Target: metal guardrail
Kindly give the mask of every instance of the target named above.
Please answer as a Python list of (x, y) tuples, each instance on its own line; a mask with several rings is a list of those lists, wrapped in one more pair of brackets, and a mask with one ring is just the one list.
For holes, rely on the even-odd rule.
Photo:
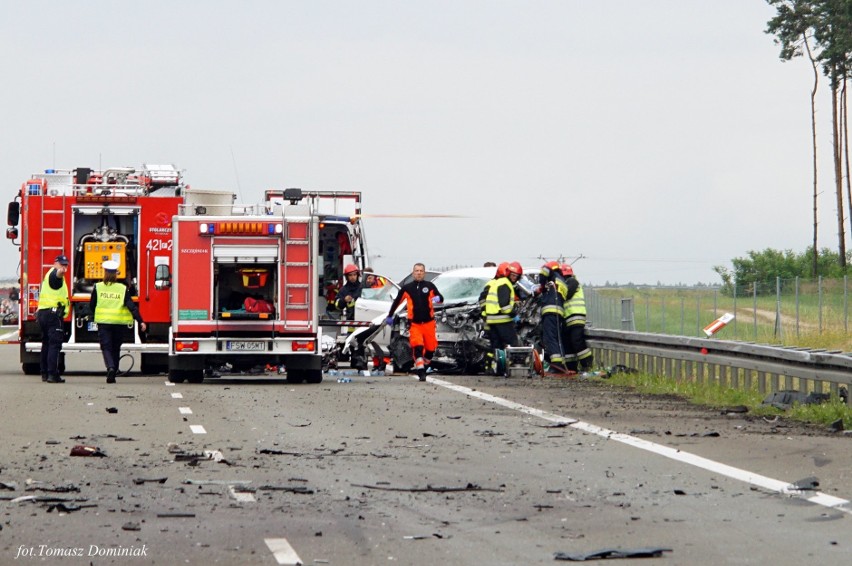
[(807, 392), (839, 394), (842, 386), (848, 391), (852, 386), (852, 354), (833, 351), (781, 347), (739, 342), (614, 330), (606, 330), (587, 327), (587, 342), (593, 350), (597, 362), (605, 366), (624, 365), (646, 373), (677, 379), (690, 379), (700, 383), (714, 383), (736, 389), (756, 387), (761, 394), (791, 389)]

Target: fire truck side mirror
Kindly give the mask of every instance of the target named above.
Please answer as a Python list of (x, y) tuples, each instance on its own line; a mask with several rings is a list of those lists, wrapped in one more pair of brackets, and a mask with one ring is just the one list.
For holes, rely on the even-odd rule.
[(7, 222), (8, 226), (17, 226), (19, 222), (20, 210), (20, 203), (16, 201), (9, 202), (7, 213)]
[(155, 289), (167, 289), (171, 287), (171, 278), (169, 266), (160, 264), (156, 267), (155, 276)]

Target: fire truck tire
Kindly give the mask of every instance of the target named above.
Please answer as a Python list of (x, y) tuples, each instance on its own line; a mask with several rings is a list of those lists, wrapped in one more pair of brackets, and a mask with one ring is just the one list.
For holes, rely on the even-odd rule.
[(168, 371), (168, 357), (163, 354), (150, 354), (142, 353), (140, 356), (140, 370), (142, 374), (153, 374), (164, 373)]
[(40, 363), (22, 363), (22, 370), (25, 375), (38, 375), (40, 372)]
[(321, 368), (317, 370), (309, 369), (293, 369), (288, 372), (286, 381), (289, 383), (298, 383), (305, 382), (314, 384), (322, 382), (323, 376)]
[(188, 375), (187, 376), (187, 380), (189, 383), (198, 384), (203, 383), (204, 379), (204, 370), (187, 370)]
[(175, 383), (183, 383), (187, 378), (187, 374), (186, 370), (169, 370), (168, 378), (170, 382)]

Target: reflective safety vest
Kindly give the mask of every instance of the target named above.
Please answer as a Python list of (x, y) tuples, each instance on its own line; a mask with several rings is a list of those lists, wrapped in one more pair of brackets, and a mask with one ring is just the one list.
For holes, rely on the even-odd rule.
[(97, 282), (95, 286), (97, 301), (93, 320), (97, 323), (131, 325), (133, 322), (133, 317), (130, 311), (124, 306), (124, 302), (126, 291), (126, 286), (121, 283), (113, 283), (108, 285), (103, 282)]
[(586, 323), (586, 314), (587, 314), (582, 285), (580, 285), (572, 298), (564, 303), (564, 310), (565, 324), (568, 326)]
[(69, 314), (70, 306), (69, 292), (64, 276), (62, 279), (62, 286), (58, 290), (50, 287), (49, 282), (50, 275), (55, 269), (51, 268), (44, 277), (39, 293), (38, 310), (49, 309), (60, 306), (63, 307), (65, 315)]
[[(487, 287), (488, 291), (484, 303), (484, 310), (486, 318), (486, 324), (496, 324), (512, 322), (512, 314), (516, 297), (514, 287), (510, 280), (506, 277), (502, 277), (488, 282)], [(510, 300), (507, 305), (500, 306), (498, 294), (500, 286), (508, 286), (510, 293)]]
[(542, 305), (541, 310), (541, 315), (550, 314), (558, 314), (561, 318), (564, 314), (565, 298), (567, 297), (568, 289), (563, 277), (559, 276), (554, 278), (552, 282), (554, 287), (543, 292), (541, 301)]

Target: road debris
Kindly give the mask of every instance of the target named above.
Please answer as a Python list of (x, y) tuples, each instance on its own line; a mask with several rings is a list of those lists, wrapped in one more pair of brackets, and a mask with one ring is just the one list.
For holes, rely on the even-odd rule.
[(463, 487), (448, 487), (427, 485), (426, 487), (395, 487), (375, 485), (359, 484), (352, 483), (351, 486), (377, 490), (409, 492), (428, 492), (443, 493), (454, 492), (477, 491), (485, 491), (501, 493), (505, 490), (498, 488), (484, 488), (474, 484), (470, 483)]
[(583, 554), (559, 552), (554, 554), (555, 560), (572, 561), (582, 561), (602, 559), (641, 558), (652, 558), (661, 557), (664, 552), (672, 552), (672, 549), (660, 547), (640, 547), (642, 548), (628, 549), (606, 548)]
[(121, 529), (127, 531), (140, 531), (141, 527), (140, 523), (136, 522), (128, 522), (123, 525), (122, 525)]
[(150, 478), (152, 479), (144, 478), (135, 478), (132, 482), (136, 485), (141, 485), (147, 483), (157, 483), (164, 484), (168, 478), (164, 477), (160, 478)]
[(76, 445), (71, 449), (70, 456), (91, 457), (106, 457), (107, 455), (98, 448), (93, 446), (80, 445)]
[(819, 482), (817, 478), (813, 476), (810, 476), (791, 483), (788, 489), (791, 490), (805, 491), (808, 490), (815, 490), (820, 486)]

